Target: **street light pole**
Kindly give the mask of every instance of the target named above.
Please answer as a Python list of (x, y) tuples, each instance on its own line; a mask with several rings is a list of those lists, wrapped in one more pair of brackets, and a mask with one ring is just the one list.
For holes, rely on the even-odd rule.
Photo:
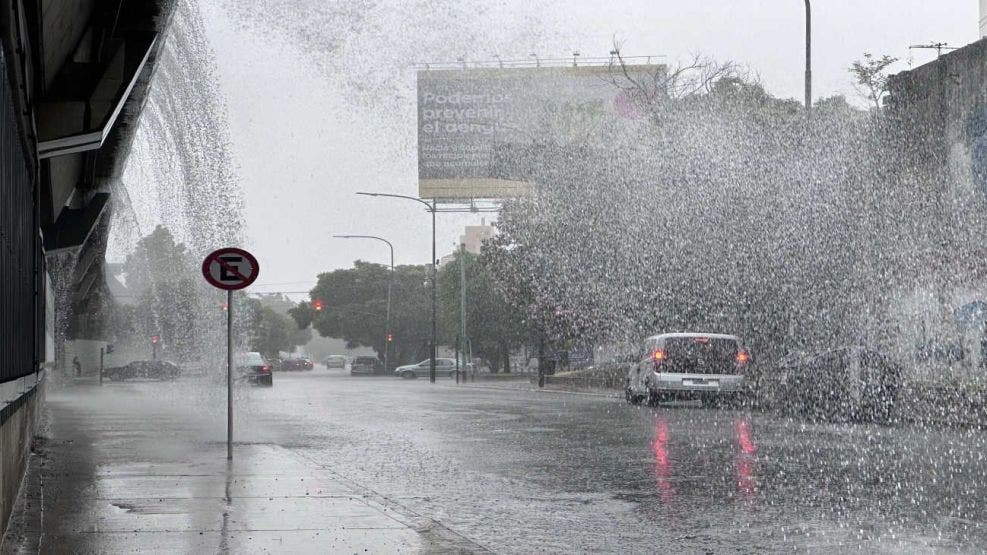
[(397, 198), (415, 201), (425, 205), (432, 216), (432, 258), (430, 263), (432, 268), (432, 332), (430, 354), (430, 370), (429, 374), (431, 383), (435, 383), (436, 379), (436, 360), (437, 338), (437, 275), (436, 242), (436, 212), (435, 199), (430, 203), (422, 199), (410, 196), (386, 193), (362, 192), (357, 192), (358, 195), (377, 197), (382, 197)]
[(385, 333), (384, 360), (385, 374), (389, 368), (388, 362), (389, 360), (390, 339), (392, 333), (390, 320), (391, 310), (392, 287), (394, 279), (394, 250), (391, 242), (381, 237), (366, 235), (333, 235), (334, 238), (353, 239), (371, 239), (383, 242), (387, 244), (390, 250), (390, 277), (388, 282), (386, 312)]
[(432, 337), (430, 353), (430, 382), (434, 384), (436, 380), (437, 332), (437, 264), (436, 241), (436, 213), (433, 199), (433, 204), (431, 208), (432, 220), (432, 253), (431, 257), (432, 271)]
[(806, 117), (807, 121), (811, 118), (812, 95), (811, 90), (811, 11), (810, 0), (804, 0), (805, 4), (805, 100)]

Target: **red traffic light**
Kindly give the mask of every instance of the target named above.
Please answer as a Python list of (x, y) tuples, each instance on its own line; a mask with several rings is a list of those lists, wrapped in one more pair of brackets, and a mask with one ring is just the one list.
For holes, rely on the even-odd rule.
[(322, 311), (324, 307), (324, 302), (320, 299), (316, 299), (312, 301), (312, 307), (317, 311)]
[(386, 341), (389, 342), (393, 342), (393, 338), (394, 338), (393, 334), (389, 333), (388, 333), (386, 337)]
[(158, 335), (152, 335), (150, 339), (152, 344), (156, 344), (160, 342), (160, 336)]

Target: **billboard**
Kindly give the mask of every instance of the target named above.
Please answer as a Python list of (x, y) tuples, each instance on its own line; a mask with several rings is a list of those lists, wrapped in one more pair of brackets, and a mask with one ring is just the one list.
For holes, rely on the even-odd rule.
[(638, 82), (653, 82), (666, 70), (660, 65), (488, 68), (425, 70), (417, 72), (419, 197), (439, 199), (507, 198), (526, 194), (530, 187), (521, 168), (512, 163), (512, 153), (538, 142), (552, 142), (558, 144), (591, 144), (608, 121), (639, 118), (642, 114), (632, 97), (629, 77)]

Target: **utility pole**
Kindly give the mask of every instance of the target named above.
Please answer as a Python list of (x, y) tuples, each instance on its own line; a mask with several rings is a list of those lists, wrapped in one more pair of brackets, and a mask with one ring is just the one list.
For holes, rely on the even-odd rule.
[[(466, 291), (466, 275), (465, 271), (466, 253), (466, 248), (465, 243), (461, 243), (460, 256), (460, 274), (461, 282), (460, 286), (461, 292), (461, 315), (460, 313), (461, 323), (460, 334), (464, 348), (464, 355), (466, 355), (465, 351), (465, 347), (467, 343), (466, 312), (466, 304), (467, 300)], [(464, 364), (464, 382), (465, 380), (465, 371), (468, 371), (469, 366)], [(469, 363), (472, 360), (466, 359)], [(471, 356), (471, 352), (470, 354), (466, 356)]]
[(806, 118), (808, 122), (811, 118), (812, 97), (811, 86), (811, 11), (810, 0), (804, 0), (805, 4), (805, 98)]
[(418, 202), (426, 206), (432, 217), (432, 253), (431, 266), (432, 290), (431, 294), (432, 300), (432, 332), (430, 352), (430, 370), (429, 374), (431, 383), (435, 383), (436, 373), (437, 327), (437, 271), (436, 244), (436, 213), (437, 201), (433, 198), (431, 203), (419, 198), (403, 195), (385, 193), (363, 192), (357, 192), (356, 194), (365, 196), (398, 198), (410, 200)]

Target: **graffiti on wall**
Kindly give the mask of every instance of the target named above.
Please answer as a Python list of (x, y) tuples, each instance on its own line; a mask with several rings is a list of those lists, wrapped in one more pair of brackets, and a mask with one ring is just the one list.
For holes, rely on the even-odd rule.
[(968, 118), (965, 127), (966, 135), (971, 155), (971, 172), (974, 186), (983, 193), (987, 195), (987, 103), (974, 110)]

